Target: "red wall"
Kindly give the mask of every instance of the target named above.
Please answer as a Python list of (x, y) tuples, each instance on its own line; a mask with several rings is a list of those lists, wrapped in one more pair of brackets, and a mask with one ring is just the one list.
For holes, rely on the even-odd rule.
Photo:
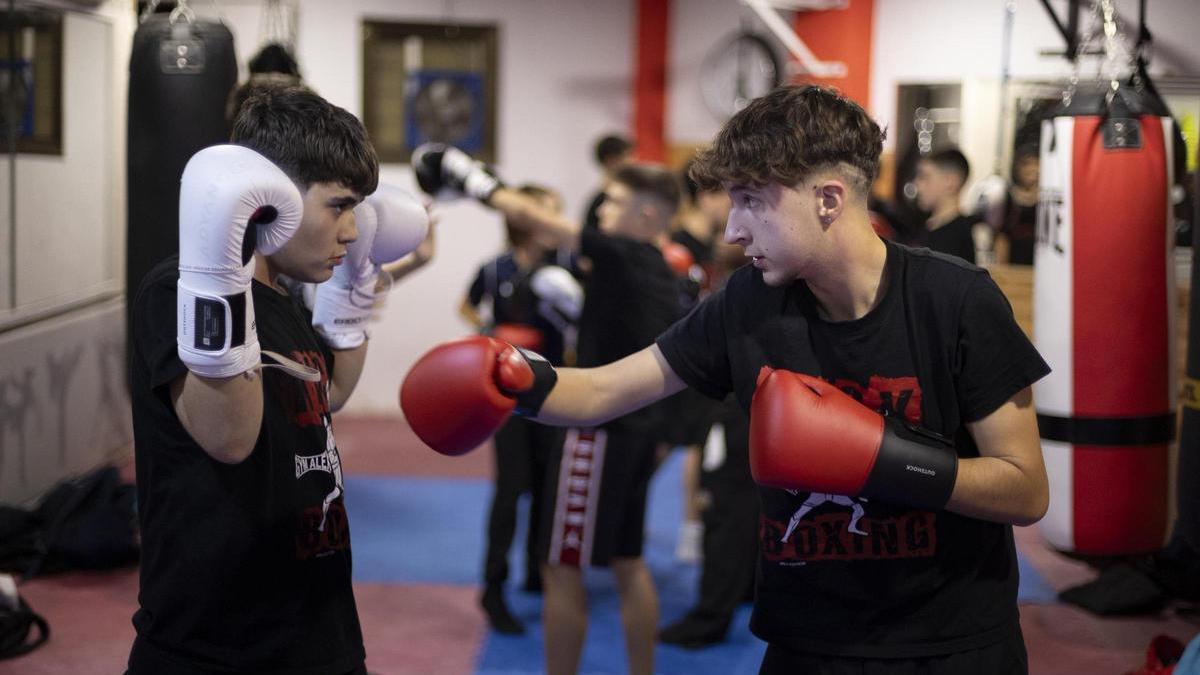
[(845, 95), (867, 108), (869, 104), (869, 78), (871, 62), (871, 44), (874, 0), (850, 0), (847, 9), (796, 12), (793, 26), (797, 34), (820, 61), (839, 61), (847, 65), (848, 75), (843, 78), (818, 78), (807, 75), (793, 77), (793, 82), (808, 82), (837, 88)]

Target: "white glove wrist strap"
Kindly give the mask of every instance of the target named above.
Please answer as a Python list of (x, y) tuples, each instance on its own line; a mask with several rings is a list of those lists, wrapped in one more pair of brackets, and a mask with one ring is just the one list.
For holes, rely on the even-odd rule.
[(190, 288), (181, 279), (178, 284), (177, 315), (177, 344), (179, 357), (191, 371), (206, 377), (230, 377), (255, 367), (260, 363), (260, 350), (254, 325), (246, 320), (247, 315), (253, 316), (253, 300), (249, 290), (223, 296)]

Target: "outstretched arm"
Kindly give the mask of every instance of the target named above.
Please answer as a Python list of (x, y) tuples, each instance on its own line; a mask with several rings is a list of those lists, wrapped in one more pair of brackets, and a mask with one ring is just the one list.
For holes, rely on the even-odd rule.
[(546, 208), (537, 199), (513, 189), (502, 187), (492, 193), (487, 203), (501, 213), (516, 226), (526, 230), (543, 234), (552, 239), (554, 247), (576, 247), (581, 226), (576, 222), (551, 209)]
[(672, 369), (655, 344), (611, 364), (594, 368), (565, 368), (557, 370), (558, 380), (535, 419), (546, 424), (565, 426), (593, 426), (639, 409), (682, 390), (686, 385)]
[(557, 246), (574, 246), (581, 229), (580, 225), (541, 205), (538, 200), (517, 190), (509, 188), (486, 166), (455, 147), (432, 143), (420, 145), (413, 153), (412, 164), (418, 183), (427, 194), (435, 196), (445, 190), (467, 195), (500, 212), (516, 226), (546, 235), (555, 240)]
[(598, 368), (554, 370), (544, 358), (491, 337), (475, 336), (440, 344), (419, 358), (407, 375), (401, 388), (401, 406), (412, 429), (428, 446), (444, 454), (457, 455), (477, 447), (503, 425), (514, 411), (546, 424), (592, 426), (637, 409), (682, 389), (684, 384), (669, 367), (655, 345), (612, 364)]

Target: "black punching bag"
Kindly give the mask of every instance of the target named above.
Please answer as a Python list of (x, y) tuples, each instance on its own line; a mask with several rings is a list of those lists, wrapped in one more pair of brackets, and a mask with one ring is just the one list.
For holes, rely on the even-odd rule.
[(229, 125), (225, 115), (226, 101), (237, 80), (237, 65), (232, 34), (221, 22), (180, 19), (172, 23), (166, 14), (155, 14), (143, 21), (136, 31), (131, 52), (128, 109), (128, 201), (126, 295), (127, 330), (132, 326), (130, 319), (133, 300), (142, 277), (163, 258), (178, 252), (178, 213), (180, 177), (187, 160), (199, 149), (229, 140)]

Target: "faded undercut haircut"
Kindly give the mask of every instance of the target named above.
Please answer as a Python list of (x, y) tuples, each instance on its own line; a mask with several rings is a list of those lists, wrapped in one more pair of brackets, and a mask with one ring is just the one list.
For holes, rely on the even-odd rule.
[(374, 193), (378, 183), (378, 158), (361, 122), (347, 111), (330, 103), (304, 86), (267, 86), (256, 88), (241, 105), (234, 120), (230, 142), (255, 150), (279, 166), (287, 175), (307, 188), (315, 183), (338, 183), (362, 196)]
[(773, 182), (792, 188), (818, 171), (836, 170), (848, 180), (853, 190), (865, 200), (878, 173), (884, 134), (862, 107), (831, 89), (812, 85), (781, 87), (753, 101), (729, 120), (718, 133), (712, 146), (700, 152), (693, 163), (690, 174), (702, 190), (720, 189), (726, 185), (765, 185)]
[(614, 173), (612, 181), (624, 185), (637, 195), (653, 198), (664, 206), (663, 223), (668, 225), (671, 218), (678, 209), (680, 201), (680, 187), (674, 174), (663, 166), (635, 162), (623, 166)]

